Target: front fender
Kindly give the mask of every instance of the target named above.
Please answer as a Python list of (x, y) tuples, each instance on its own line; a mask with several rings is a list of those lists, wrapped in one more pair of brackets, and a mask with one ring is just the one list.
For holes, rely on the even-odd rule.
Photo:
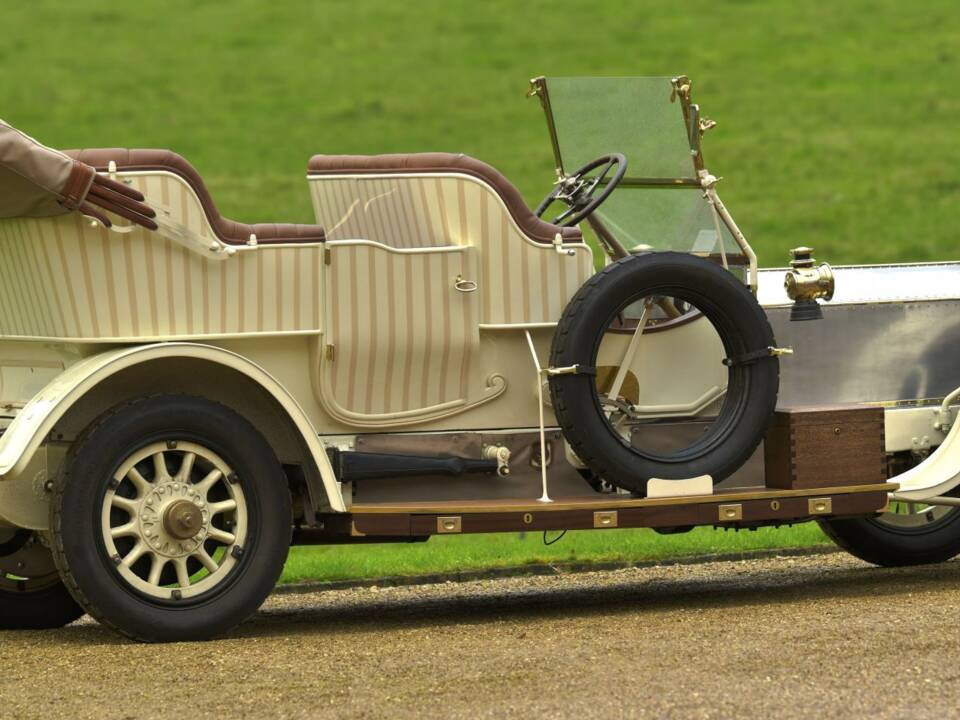
[(323, 444), (309, 419), (293, 396), (271, 375), (260, 366), (237, 354), (219, 347), (187, 342), (169, 342), (115, 349), (87, 357), (66, 369), (33, 397), (11, 423), (0, 440), (0, 481), (17, 476), (27, 468), (38, 449), (65, 413), (93, 387), (118, 372), (140, 363), (163, 358), (193, 358), (212, 362), (242, 373), (265, 389), (282, 407), (300, 432), (318, 470), (331, 508), (335, 511), (346, 511), (342, 494)]

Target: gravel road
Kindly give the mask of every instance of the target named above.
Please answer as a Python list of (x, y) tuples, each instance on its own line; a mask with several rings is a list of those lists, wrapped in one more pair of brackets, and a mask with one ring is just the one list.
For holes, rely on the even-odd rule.
[(756, 717), (955, 718), (960, 702), (960, 562), (901, 570), (878, 570), (840, 554), (389, 588), (371, 588), (273, 596), (259, 615), (228, 638), (208, 643), (156, 646), (131, 645), (85, 620), (59, 632), (0, 633), (0, 716), (7, 718), (350, 718), (651, 717), (701, 718)]

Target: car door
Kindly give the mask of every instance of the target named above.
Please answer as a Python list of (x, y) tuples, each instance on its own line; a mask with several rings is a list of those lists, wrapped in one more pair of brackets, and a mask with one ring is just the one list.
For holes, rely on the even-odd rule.
[(386, 427), (409, 424), (460, 412), (490, 395), (476, 363), (479, 341), (479, 318), (475, 249), (466, 245), (422, 248), (396, 248), (368, 240), (329, 241), (326, 271), (326, 334), (319, 364), (321, 402), (334, 417), (349, 425), (364, 427)]

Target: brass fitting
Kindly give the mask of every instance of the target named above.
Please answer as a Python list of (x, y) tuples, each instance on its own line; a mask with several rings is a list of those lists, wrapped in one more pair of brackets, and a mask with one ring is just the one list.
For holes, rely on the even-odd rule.
[(795, 302), (791, 315), (791, 320), (819, 319), (823, 314), (816, 301), (820, 299), (828, 301), (834, 296), (835, 281), (832, 269), (827, 263), (821, 263), (818, 267), (812, 255), (814, 249), (803, 246), (790, 250), (792, 258), (790, 264), (791, 268), (785, 276), (784, 287), (789, 298)]

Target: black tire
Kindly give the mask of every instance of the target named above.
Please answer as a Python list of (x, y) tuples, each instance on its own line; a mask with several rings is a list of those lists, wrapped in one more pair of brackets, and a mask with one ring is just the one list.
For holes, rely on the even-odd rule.
[[(600, 404), (593, 377), (584, 373), (550, 376), (551, 400), (559, 423), (574, 452), (590, 469), (614, 485), (645, 496), (648, 478), (678, 479), (710, 474), (717, 483), (730, 475), (748, 459), (763, 438), (775, 407), (779, 381), (779, 364), (776, 358), (767, 356), (752, 362), (734, 364), (729, 370), (727, 394), (719, 415), (700, 440), (670, 456), (655, 455), (632, 446), (610, 426)], [(713, 325), (724, 346), (728, 358), (735, 358), (776, 345), (767, 317), (752, 293), (733, 274), (704, 259), (682, 253), (659, 252), (624, 258), (609, 265), (581, 287), (565, 309), (554, 337), (549, 363), (556, 368), (577, 365), (595, 367), (601, 339), (614, 316), (631, 300), (657, 294), (679, 298), (696, 306)]]
[(56, 582), (49, 586), (38, 590), (19, 592), (0, 589), (0, 630), (37, 630), (61, 628), (82, 617), (85, 613), (72, 597), (62, 582)]
[(897, 527), (884, 522), (880, 517), (819, 520), (820, 528), (843, 550), (871, 564), (887, 567), (898, 567), (945, 562), (960, 554), (960, 508), (952, 508), (949, 513), (929, 525), (911, 528)]
[[(280, 463), (262, 435), (244, 418), (224, 406), (202, 398), (178, 395), (160, 395), (134, 401), (114, 408), (92, 425), (75, 443), (56, 482), (52, 507), (53, 555), (62, 579), (78, 603), (98, 621), (136, 640), (150, 642), (205, 640), (226, 632), (253, 614), (273, 589), (287, 557), (291, 535), (291, 498)], [(133, 453), (155, 442), (197, 442), (221, 456), (236, 472), (244, 494), (248, 518), (247, 539), (237, 562), (226, 578), (209, 591), (189, 600), (161, 600), (141, 593), (123, 579), (106, 552), (101, 525), (101, 508), (112, 477), (123, 461)]]

